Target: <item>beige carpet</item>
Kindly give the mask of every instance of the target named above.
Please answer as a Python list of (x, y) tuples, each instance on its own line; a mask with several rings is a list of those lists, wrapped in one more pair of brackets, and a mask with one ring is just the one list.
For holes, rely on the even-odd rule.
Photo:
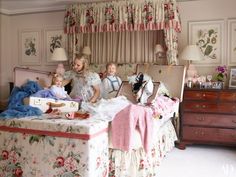
[(160, 166), (159, 172), (157, 177), (236, 177), (236, 147), (225, 147), (215, 146), (193, 145), (188, 147), (184, 150), (180, 150), (176, 148), (167, 154), (163, 160)]

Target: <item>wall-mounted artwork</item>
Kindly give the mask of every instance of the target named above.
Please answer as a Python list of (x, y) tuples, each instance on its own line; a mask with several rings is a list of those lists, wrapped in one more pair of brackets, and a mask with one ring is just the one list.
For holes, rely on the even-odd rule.
[(60, 48), (58, 47), (66, 48), (66, 36), (63, 31), (63, 28), (57, 27), (51, 27), (53, 28), (49, 28), (45, 29), (45, 43), (46, 41), (45, 48), (45, 53), (46, 63), (50, 65), (58, 64), (55, 62), (51, 61), (51, 57), (53, 52), (55, 48)]
[(40, 65), (41, 63), (41, 30), (29, 29), (25, 29), (27, 30), (20, 30), (19, 33), (19, 61), (20, 65)]
[(236, 68), (231, 68), (230, 73), (229, 87), (232, 88), (236, 88)]
[(228, 22), (228, 55), (229, 53), (228, 60), (228, 65), (234, 65), (235, 67), (236, 63), (236, 19), (229, 19)]
[(196, 44), (200, 49), (204, 57), (204, 60), (200, 61), (194, 61), (192, 62), (196, 65), (205, 66), (210, 66), (208, 65), (215, 66), (220, 65), (223, 63), (224, 45), (224, 21), (222, 20), (217, 20), (213, 21), (197, 21), (189, 22), (188, 25), (188, 34), (189, 44)]

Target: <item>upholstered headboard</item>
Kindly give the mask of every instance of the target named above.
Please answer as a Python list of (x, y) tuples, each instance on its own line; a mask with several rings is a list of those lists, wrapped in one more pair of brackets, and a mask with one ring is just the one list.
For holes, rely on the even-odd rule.
[(183, 98), (184, 82), (184, 80), (186, 72), (186, 67), (182, 65), (174, 65), (176, 66), (169, 65), (165, 65), (145, 64), (137, 64), (136, 72), (138, 73), (141, 72), (145, 73), (152, 77), (153, 81), (158, 82), (163, 82), (169, 91), (171, 95), (171, 96), (176, 97), (180, 99), (181, 102)]
[(14, 86), (20, 86), (27, 82), (27, 80), (35, 81), (38, 82), (39, 85), (43, 87), (47, 87), (51, 86), (52, 79), (52, 75), (51, 72), (37, 70), (33, 69), (25, 68), (15, 67), (14, 70)]

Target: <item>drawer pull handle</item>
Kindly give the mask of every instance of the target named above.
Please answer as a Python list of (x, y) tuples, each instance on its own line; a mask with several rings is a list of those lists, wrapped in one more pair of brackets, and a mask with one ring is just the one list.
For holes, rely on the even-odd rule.
[(199, 108), (201, 106), (199, 105), (195, 105), (196, 108)]
[(232, 120), (233, 123), (236, 123), (236, 120)]
[(206, 134), (203, 132), (201, 132), (202, 137), (204, 135)]
[(231, 134), (231, 135), (232, 138), (236, 138), (236, 135), (235, 134)]
[[(197, 120), (200, 121), (204, 121), (205, 120), (204, 117), (198, 117)], [(236, 123), (236, 122), (235, 121), (235, 123)]]
[(205, 97), (207, 95), (204, 94), (201, 96)]
[(202, 108), (206, 108), (206, 105), (202, 105)]

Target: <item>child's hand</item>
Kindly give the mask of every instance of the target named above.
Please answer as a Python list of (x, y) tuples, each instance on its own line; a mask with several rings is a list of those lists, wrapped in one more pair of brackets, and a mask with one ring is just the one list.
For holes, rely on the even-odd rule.
[(92, 103), (96, 103), (97, 100), (96, 99), (92, 99), (88, 102)]

